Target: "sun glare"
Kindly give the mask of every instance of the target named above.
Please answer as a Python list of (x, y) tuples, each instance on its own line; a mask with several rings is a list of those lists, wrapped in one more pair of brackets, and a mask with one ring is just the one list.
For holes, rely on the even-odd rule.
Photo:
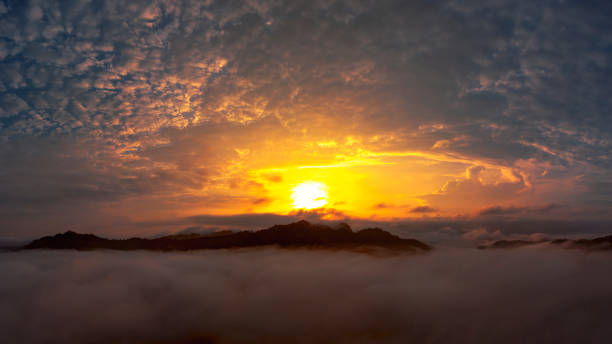
[(313, 209), (322, 207), (326, 205), (328, 201), (327, 187), (324, 183), (310, 181), (306, 181), (297, 185), (293, 188), (291, 197), (293, 201), (293, 207), (296, 209)]

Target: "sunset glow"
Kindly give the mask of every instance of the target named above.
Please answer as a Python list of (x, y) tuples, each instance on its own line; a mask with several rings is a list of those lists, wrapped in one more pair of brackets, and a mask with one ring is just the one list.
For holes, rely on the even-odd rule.
[[(5, 46), (1, 46), (0, 121), (1, 228), (6, 236), (32, 236), (49, 230), (80, 229), (122, 236), (151, 235), (194, 227), (259, 227), (271, 225), (269, 218), (292, 220), (309, 215), (311, 220), (381, 223), (455, 221), (523, 220), (530, 221), (610, 221), (610, 133), (607, 58), (610, 54), (603, 42), (589, 39), (600, 26), (596, 19), (565, 18), (574, 8), (503, 6), (482, 9), (491, 16), (480, 14), (479, 7), (443, 1), (425, 5), (360, 1), (286, 3), (263, 0), (240, 2), (186, 0), (181, 6), (171, 2), (101, 2), (64, 7), (55, 2), (6, 2), (0, 8)], [(577, 34), (568, 41), (555, 28), (561, 27)], [(550, 49), (549, 42), (566, 42), (577, 45)]]
[(612, 1), (520, 0), (470, 1), (432, 0), (1, 0), (0, 7), (0, 329), (3, 343), (368, 343), (495, 344), (534, 343), (607, 343), (611, 339), (612, 276), (609, 272), (612, 249)]

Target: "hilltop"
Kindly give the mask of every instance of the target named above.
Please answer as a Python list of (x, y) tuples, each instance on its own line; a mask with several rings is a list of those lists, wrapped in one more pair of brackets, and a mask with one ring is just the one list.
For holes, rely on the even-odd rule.
[(173, 235), (152, 239), (137, 238), (123, 239), (110, 239), (102, 238), (92, 234), (81, 234), (70, 231), (52, 236), (48, 236), (37, 239), (26, 245), (23, 249), (65, 249), (88, 250), (100, 249), (127, 250), (183, 251), (188, 250), (240, 248), (266, 246), (276, 246), (288, 248), (344, 249), (351, 250), (376, 249), (374, 248), (406, 252), (426, 252), (431, 250), (430, 246), (414, 239), (404, 239), (378, 228), (368, 228), (357, 231), (353, 231), (348, 225), (343, 223), (334, 227), (320, 224), (311, 224), (305, 220), (285, 225), (278, 225), (265, 229), (257, 231), (224, 232), (211, 235)]

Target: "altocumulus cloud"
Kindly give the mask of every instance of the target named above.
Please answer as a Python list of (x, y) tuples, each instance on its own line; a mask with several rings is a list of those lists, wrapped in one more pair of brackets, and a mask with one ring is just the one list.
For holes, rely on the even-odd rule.
[[(491, 197), (530, 191), (541, 197), (540, 203), (572, 201), (577, 209), (575, 216), (603, 218), (610, 208), (610, 98), (612, 26), (610, 2), (500, 1), (484, 3), (445, 1), (251, 1), (240, 3), (224, 1), (7, 1), (0, 3), (0, 189), (1, 230), (12, 235), (52, 222), (55, 230), (78, 222), (71, 214), (80, 213), (85, 218), (109, 218), (104, 208), (121, 209), (121, 200), (134, 199), (146, 205), (153, 197), (164, 208), (179, 208), (198, 200), (200, 207), (225, 202), (256, 202), (248, 199), (236, 200), (214, 195), (188, 200), (178, 197), (205, 188), (218, 177), (230, 175), (240, 187), (246, 185), (246, 171), (227, 168), (240, 159), (234, 148), (257, 149), (257, 139), (239, 144), (242, 130), (255, 137), (301, 137), (305, 131), (323, 136), (392, 137), (363, 148), (372, 151), (416, 150), (447, 154), (515, 170), (516, 182), (495, 188), (470, 179), (450, 183), (441, 193), (423, 196), (438, 210), (446, 205), (439, 195), (462, 197), (465, 185)], [(199, 157), (191, 162), (185, 149), (193, 142)]]
[(415, 342), (426, 343), (545, 343), (608, 342), (612, 329), (608, 326), (611, 280), (608, 254), (587, 254), (549, 249), (523, 249), (512, 251), (442, 250), (428, 255), (378, 258), (350, 253), (264, 249), (256, 250), (187, 253), (107, 252), (61, 252), (53, 251), (1, 253), (0, 272), (3, 282), (0, 286), (0, 330), (5, 341), (13, 343), (117, 342), (290, 343), (369, 343), (374, 342), (397, 343)]

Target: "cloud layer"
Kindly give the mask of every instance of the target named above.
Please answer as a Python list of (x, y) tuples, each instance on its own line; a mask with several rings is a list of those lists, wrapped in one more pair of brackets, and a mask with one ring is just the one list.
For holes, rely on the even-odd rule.
[(378, 258), (350, 253), (264, 249), (237, 251), (212, 251), (183, 254), (135, 252), (59, 252), (53, 251), (2, 253), (0, 271), (4, 281), (0, 286), (0, 329), (5, 340), (16, 343), (49, 342), (149, 342), (153, 343), (178, 342), (244, 343), (249, 342), (290, 343), (336, 342), (341, 343), (403, 343), (413, 341), (425, 343), (566, 343), (581, 342), (604, 343), (610, 336), (609, 317), (611, 279), (608, 254), (587, 254), (549, 249), (522, 249), (513, 251), (443, 250), (428, 255)]

